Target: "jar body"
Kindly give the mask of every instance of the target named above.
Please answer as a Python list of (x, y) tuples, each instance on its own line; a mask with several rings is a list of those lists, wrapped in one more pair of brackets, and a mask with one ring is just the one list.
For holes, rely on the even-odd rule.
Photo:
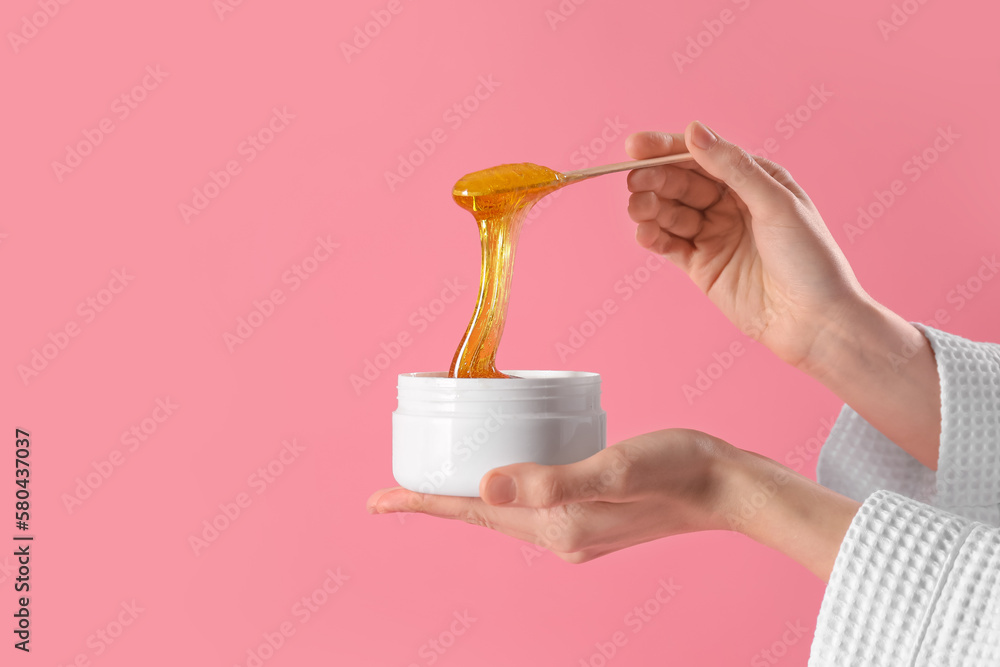
[(508, 464), (529, 461), (544, 464), (563, 464), (576, 462), (595, 454), (606, 446), (606, 415), (600, 405), (600, 375), (570, 371), (504, 371), (514, 378), (449, 378), (446, 373), (413, 373), (399, 375), (397, 410), (393, 414), (393, 475), (400, 485), (413, 491), (445, 495), (477, 497), (482, 476), (490, 469)]

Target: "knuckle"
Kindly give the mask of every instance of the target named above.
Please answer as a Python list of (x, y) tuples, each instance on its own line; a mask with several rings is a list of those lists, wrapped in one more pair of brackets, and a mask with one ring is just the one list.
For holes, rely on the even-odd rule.
[(634, 470), (633, 459), (625, 447), (613, 446), (606, 449), (609, 460), (600, 478), (602, 490), (604, 494), (611, 497), (620, 498), (628, 495), (634, 478)]
[(643, 195), (646, 193), (634, 193), (629, 197), (628, 206), (628, 213), (633, 218), (641, 218), (641, 214), (643, 207)]
[(564, 489), (562, 483), (556, 479), (549, 478), (544, 481), (540, 487), (539, 494), (539, 498), (540, 504), (546, 507), (553, 507), (561, 504), (565, 495)]
[(676, 218), (678, 210), (675, 206), (666, 206), (659, 209), (653, 219), (661, 228), (668, 229), (672, 227), (676, 221)]
[(423, 511), (426, 505), (426, 494), (420, 493), (414, 493), (407, 496), (406, 506), (406, 510), (412, 512), (419, 512)]
[(590, 545), (592, 534), (588, 527), (590, 523), (585, 516), (581, 516), (582, 508), (577, 505), (571, 505), (549, 514), (547, 526), (544, 532), (551, 550), (569, 553), (581, 551)]
[(629, 173), (626, 180), (627, 187), (631, 193), (639, 193), (654, 190), (660, 181), (658, 170), (656, 167), (649, 167), (632, 170)]
[(582, 564), (590, 560), (588, 556), (580, 552), (576, 553), (559, 553), (558, 556), (564, 561), (570, 564), (577, 565)]
[(773, 167), (772, 176), (781, 183), (794, 183), (794, 178), (790, 172), (786, 167), (772, 163)]
[(690, 173), (684, 173), (683, 174), (675, 178), (669, 180), (672, 192), (672, 199), (685, 199), (690, 192), (692, 185), (692, 178)]
[(786, 188), (783, 187), (768, 198), (768, 203), (762, 212), (767, 215), (787, 214), (787, 213), (800, 211), (802, 207), (802, 203), (797, 199), (793, 193)]
[(771, 161), (761, 159), (761, 165), (778, 183), (787, 184), (794, 183), (794, 179), (788, 169)]
[(475, 510), (470, 508), (464, 511), (461, 518), (467, 523), (488, 528), (492, 527), (485, 517)]
[(560, 551), (571, 553), (578, 552), (584, 549), (588, 544), (588, 535), (586, 531), (581, 528), (574, 521), (566, 526), (559, 541)]
[(535, 504), (541, 507), (553, 507), (561, 505), (566, 495), (564, 486), (562, 480), (549, 472), (545, 471), (537, 475), (533, 483), (532, 491), (530, 496), (535, 502)]
[(743, 177), (750, 177), (759, 167), (755, 160), (745, 151), (738, 147), (734, 147), (736, 154), (734, 157), (734, 168), (735, 172)]

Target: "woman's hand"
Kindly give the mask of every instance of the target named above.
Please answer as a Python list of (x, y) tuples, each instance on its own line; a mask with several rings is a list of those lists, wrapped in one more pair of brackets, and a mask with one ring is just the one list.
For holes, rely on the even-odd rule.
[(811, 200), (783, 168), (765, 159), (749, 157), (742, 149), (716, 136), (701, 123), (691, 123), (684, 135), (647, 132), (630, 135), (625, 146), (632, 158), (643, 159), (690, 151), (697, 161), (635, 170), (628, 175), (629, 215), (637, 223), (636, 240), (641, 246), (666, 256), (679, 266), (740, 330), (763, 343), (780, 358), (797, 367), (808, 362), (827, 321), (839, 319), (867, 298)]
[(415, 493), (398, 487), (375, 492), (367, 501), (370, 513), (418, 512), (480, 525), (547, 548), (567, 562), (582, 563), (626, 547), (677, 534), (708, 530), (738, 530), (769, 546), (782, 550), (825, 579), (829, 574), (840, 543), (859, 504), (826, 489), (772, 461), (738, 449), (712, 436), (692, 430), (668, 429), (627, 439), (578, 463), (553, 466), (524, 463), (493, 469), (480, 480), (480, 499)]
[(696, 122), (689, 125), (684, 135), (642, 131), (627, 138), (626, 149), (633, 158), (642, 159), (690, 151), (695, 161), (641, 169), (629, 173), (629, 216), (638, 223), (636, 238), (639, 245), (666, 256), (679, 266), (741, 331), (767, 346), (780, 358), (821, 381), (877, 429), (928, 467), (936, 470), (941, 422), (939, 379), (931, 345), (917, 329), (865, 293), (809, 197), (782, 167), (762, 158), (755, 158)]
[(462, 519), (544, 547), (569, 562), (580, 563), (640, 543), (677, 534), (725, 527), (716, 511), (720, 489), (718, 469), (731, 447), (722, 441), (699, 432), (676, 429), (655, 432), (625, 440), (576, 464), (548, 466), (526, 462), (493, 469), (480, 480), (480, 498), (464, 498), (415, 493), (399, 488), (377, 492), (367, 501), (370, 512), (416, 511), (445, 518)]

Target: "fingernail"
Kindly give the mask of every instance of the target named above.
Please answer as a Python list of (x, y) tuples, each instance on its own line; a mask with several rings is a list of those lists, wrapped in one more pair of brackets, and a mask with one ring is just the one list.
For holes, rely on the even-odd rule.
[(514, 500), (516, 496), (516, 487), (514, 479), (505, 475), (494, 475), (487, 484), (486, 491), (490, 504), (502, 504), (510, 502)]
[(706, 150), (710, 148), (717, 140), (716, 135), (703, 124), (699, 121), (695, 121), (692, 128), (691, 138), (694, 145), (701, 149)]

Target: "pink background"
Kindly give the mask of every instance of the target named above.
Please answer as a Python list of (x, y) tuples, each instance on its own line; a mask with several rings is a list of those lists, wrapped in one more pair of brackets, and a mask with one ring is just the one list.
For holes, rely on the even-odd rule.
[[(757, 152), (767, 145), (813, 197), (868, 290), (899, 313), (973, 338), (997, 340), (999, 280), (984, 283), (971, 301), (955, 293), (1000, 246), (996, 222), (997, 89), (996, 2), (903, 2), (916, 13), (885, 39), (877, 24), (894, 13), (890, 1), (586, 2), (551, 27), (559, 2), (400, 2), (389, 24), (348, 62), (341, 48), (388, 2), (242, 2), (221, 16), (211, 0), (157, 3), (98, 0), (60, 5), (31, 38), (10, 43), (40, 9), (38, 0), (8, 0), (2, 9), (4, 129), (0, 272), (4, 329), (0, 368), (1, 543), (12, 544), (14, 429), (27, 429), (32, 437), (32, 654), (12, 650), (13, 556), (0, 556), (1, 663), (252, 665), (265, 635), (294, 628), (276, 651), (263, 650), (265, 665), (602, 665), (599, 646), (622, 630), (627, 639), (608, 664), (771, 664), (760, 653), (773, 647), (780, 664), (804, 664), (824, 586), (792, 562), (733, 534), (699, 534), (648, 544), (576, 567), (482, 528), (424, 517), (369, 517), (363, 504), (371, 491), (391, 484), (390, 425), (396, 373), (445, 369), (472, 311), (479, 258), (474, 223), (449, 198), (451, 185), (463, 173), (503, 162), (531, 161), (566, 170), (625, 158), (624, 136), (640, 129), (680, 130), (695, 117)], [(628, 297), (614, 286), (646, 262), (626, 213), (624, 174), (567, 189), (523, 233), (500, 367), (600, 371), (611, 441), (671, 425), (702, 429), (814, 474), (816, 434), (839, 409), (838, 399), (743, 337), (669, 264)], [(555, 348), (607, 298), (619, 309), (576, 353), (562, 360)], [(681, 392), (736, 340), (748, 350), (690, 403)], [(959, 137), (915, 183), (904, 165), (950, 126)], [(236, 175), (188, 224), (179, 209), (232, 160)], [(103, 122), (114, 127), (61, 182), (52, 165)], [(231, 352), (224, 337), (277, 289), (283, 302)], [(860, 237), (844, 230), (898, 178), (906, 189)], [(391, 191), (384, 175), (437, 130), (444, 141)], [(368, 386), (355, 390), (350, 380), (404, 332), (413, 339)], [(663, 579), (681, 588), (637, 633), (625, 616), (654, 597)], [(188, 540), (239, 498), (241, 514), (196, 554)], [(317, 249), (317, 236), (339, 245), (298, 287), (282, 278)], [(244, 141), (268, 126), (275, 108), (293, 114), (265, 147), (250, 160)], [(497, 83), (464, 119), (445, 112), (475, 93), (481, 76)], [(51, 341), (66, 343), (36, 376), (18, 372)], [(86, 499), (66, 507), (80, 481), (113, 470)], [(142, 84), (148, 66), (166, 73), (135, 93), (134, 110), (114, 101)], [(441, 311), (435, 301), (449, 279), (468, 287)], [(700, 35), (706, 47), (681, 69), (673, 58)], [(123, 630), (116, 625), (123, 603), (143, 609)], [(450, 635), (455, 613), (477, 619), (461, 635)], [(105, 290), (121, 268), (132, 278), (117, 294)], [(350, 578), (329, 595), (321, 587), (338, 570)], [(803, 110), (814, 86), (833, 95)], [(784, 643), (787, 624), (805, 626), (806, 635)], [(292, 438), (303, 451), (272, 464)], [(627, 127), (600, 139), (608, 118)], [(305, 618), (301, 598), (324, 600)], [(577, 151), (592, 143), (600, 154), (588, 161)], [(144, 442), (121, 436), (145, 425)], [(168, 417), (156, 404), (168, 398), (176, 407)], [(104, 299), (99, 313), (84, 304)]]

